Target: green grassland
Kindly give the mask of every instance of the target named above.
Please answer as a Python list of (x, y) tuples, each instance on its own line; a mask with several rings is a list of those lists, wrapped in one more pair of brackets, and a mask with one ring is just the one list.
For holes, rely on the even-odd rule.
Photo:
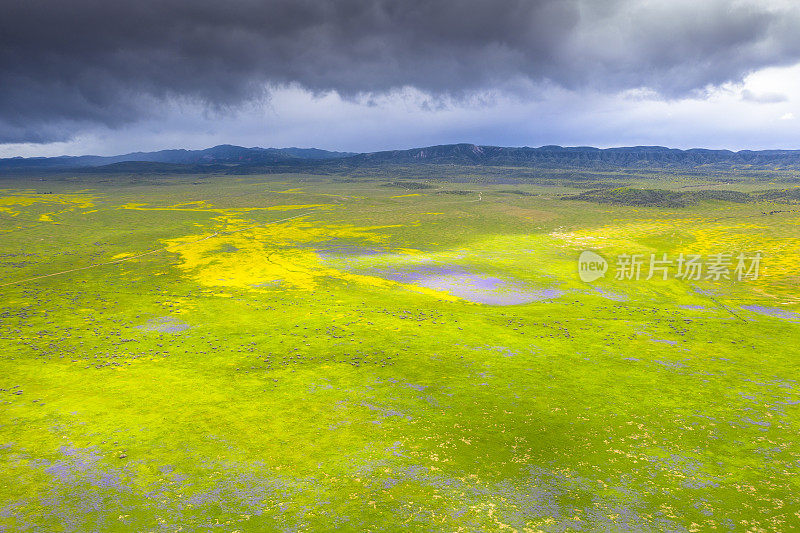
[[(0, 531), (786, 531), (799, 527), (800, 318), (800, 213), (790, 175), (635, 174), (582, 175), (569, 170), (536, 179), (531, 170), (443, 168), (382, 169), (330, 175), (71, 177), (0, 181)], [(594, 250), (610, 260), (617, 254), (763, 252), (763, 275), (755, 281), (615, 280), (612, 272), (591, 284), (578, 280), (577, 259), (582, 250)], [(510, 301), (482, 303), (480, 287), (468, 293), (435, 284), (451, 274), (450, 281), (502, 280)], [(727, 193), (685, 195), (692, 190), (737, 192)]]

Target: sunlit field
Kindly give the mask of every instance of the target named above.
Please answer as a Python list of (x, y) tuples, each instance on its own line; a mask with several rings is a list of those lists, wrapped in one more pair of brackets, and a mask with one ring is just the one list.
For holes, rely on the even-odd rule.
[[(459, 179), (372, 172), (357, 176), (92, 177), (0, 182), (0, 531), (571, 531), (788, 531), (799, 526), (800, 336), (800, 210), (788, 184), (768, 176), (725, 183), (693, 177), (608, 177), (608, 187), (747, 192), (749, 201), (727, 201), (705, 193), (674, 204), (632, 205), (584, 195), (575, 182), (501, 183), (465, 174)], [(721, 254), (763, 255), (758, 276), (742, 279), (647, 278), (650, 255)], [(578, 278), (578, 256), (589, 249), (609, 261), (607, 275), (589, 283)], [(626, 254), (644, 256), (641, 279), (615, 279), (615, 257)]]

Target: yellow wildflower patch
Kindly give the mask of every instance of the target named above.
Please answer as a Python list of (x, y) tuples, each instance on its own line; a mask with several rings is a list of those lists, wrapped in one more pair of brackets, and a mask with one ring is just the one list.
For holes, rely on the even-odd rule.
[(23, 191), (21, 193), (4, 197), (0, 197), (0, 212), (8, 215), (14, 217), (26, 212), (26, 208), (33, 206), (55, 207), (56, 211), (47, 213), (40, 213), (38, 217), (38, 221), (47, 222), (52, 221), (51, 215), (58, 214), (77, 209), (86, 209), (94, 207), (95, 196), (80, 194), (37, 194), (32, 191)]
[(297, 246), (336, 239), (355, 239), (371, 242), (382, 242), (386, 237), (373, 231), (382, 227), (362, 228), (346, 225), (315, 225), (304, 217), (290, 220), (277, 224), (247, 227), (249, 222), (232, 216), (221, 216), (214, 219), (218, 224), (217, 234), (194, 235), (164, 241), (168, 249), (177, 253), (180, 259), (178, 267), (202, 285), (257, 290), (262, 287), (277, 284), (286, 287), (304, 290), (313, 290), (322, 278), (329, 277), (376, 286), (391, 286), (397, 283), (377, 278), (352, 274), (328, 267), (320, 261), (313, 248)]
[(204, 201), (197, 201), (188, 203), (178, 204), (167, 206), (148, 206), (148, 204), (136, 203), (129, 203), (121, 205), (119, 209), (146, 211), (166, 211), (189, 212), (204, 212), (217, 213), (225, 215), (232, 215), (254, 211), (284, 211), (302, 209), (333, 207), (335, 204), (310, 204), (282, 205), (263, 207), (231, 208), (224, 208), (216, 207)]

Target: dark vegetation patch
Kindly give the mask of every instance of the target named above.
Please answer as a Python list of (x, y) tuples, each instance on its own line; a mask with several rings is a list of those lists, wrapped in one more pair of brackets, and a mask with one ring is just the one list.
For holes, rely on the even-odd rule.
[(737, 203), (746, 203), (752, 201), (753, 199), (749, 194), (737, 191), (723, 190), (700, 190), (684, 193), (687, 197), (689, 199), (695, 200), (695, 202), (703, 200), (715, 200), (732, 202)]
[(569, 188), (582, 189), (610, 189), (628, 186), (623, 183), (588, 181), (560, 180), (562, 181), (550, 181), (550, 184)]
[(428, 184), (410, 181), (408, 182), (393, 181), (395, 182), (388, 182), (383, 186), (390, 187), (395, 187), (410, 190), (419, 190), (430, 189), (435, 188), (435, 186)]
[(621, 205), (651, 207), (683, 207), (696, 204), (702, 201), (724, 201), (738, 203), (745, 203), (755, 200), (750, 194), (737, 191), (717, 190), (705, 190), (681, 192), (657, 189), (641, 189), (625, 187), (619, 188), (587, 191), (576, 195), (564, 196), (563, 200), (576, 200)]
[(792, 189), (774, 190), (769, 190), (760, 192), (753, 195), (760, 200), (794, 203), (800, 202), (800, 188), (790, 188)]
[(438, 194), (461, 195), (462, 196), (468, 195), (474, 193), (474, 191), (466, 190), (440, 190), (442, 191), (437, 191), (437, 195)]
[(535, 194), (520, 190), (500, 190), (497, 192), (502, 193), (509, 194), (513, 194), (521, 196), (536, 196)]
[(597, 203), (617, 204), (621, 205), (638, 206), (683, 207), (687, 205), (681, 193), (663, 190), (620, 188), (600, 190), (590, 190), (579, 194), (562, 197), (565, 200), (570, 200), (587, 201)]

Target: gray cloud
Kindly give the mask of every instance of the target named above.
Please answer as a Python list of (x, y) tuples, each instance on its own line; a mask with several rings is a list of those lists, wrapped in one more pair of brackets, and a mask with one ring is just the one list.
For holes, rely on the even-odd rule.
[(511, 87), (520, 81), (613, 92), (625, 88), (648, 87), (668, 97), (683, 95), (712, 84), (738, 80), (754, 69), (800, 61), (800, 9), (724, 0), (649, 2), (634, 0), (262, 0), (143, 0), (119, 2), (107, 0), (4, 0), (0, 22), (0, 142), (42, 142), (65, 139), (95, 124), (113, 127), (155, 116), (166, 102), (194, 101), (219, 111), (265, 95), (268, 86), (295, 83), (318, 93), (333, 90), (345, 96), (412, 86), (435, 95), (460, 96), (474, 90)]
[(780, 93), (766, 92), (768, 93), (758, 93), (748, 90), (742, 90), (742, 99), (746, 101), (765, 104), (781, 103), (786, 102), (789, 100), (787, 95)]

